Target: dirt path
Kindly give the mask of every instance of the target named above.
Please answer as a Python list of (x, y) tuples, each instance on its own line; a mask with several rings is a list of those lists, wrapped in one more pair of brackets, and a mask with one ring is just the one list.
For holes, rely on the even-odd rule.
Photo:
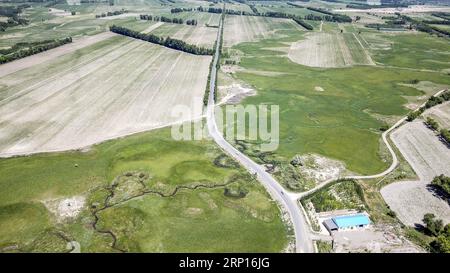
[(30, 56), (8, 63), (0, 65), (0, 78), (23, 69), (28, 68), (35, 65), (43, 63), (56, 58), (63, 55), (70, 53), (82, 48), (96, 43), (112, 37), (118, 35), (111, 32), (105, 32), (96, 35), (83, 37), (75, 40), (71, 43), (37, 54)]

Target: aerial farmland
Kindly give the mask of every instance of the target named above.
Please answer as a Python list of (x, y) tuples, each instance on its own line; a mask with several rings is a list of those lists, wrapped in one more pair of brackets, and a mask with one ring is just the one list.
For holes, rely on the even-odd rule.
[[(0, 2), (0, 252), (84, 252), (89, 253), (164, 252), (252, 252), (297, 252), (449, 252), (450, 194), (450, 36), (450, 6), (438, 1), (417, 5), (407, 0), (383, 1), (374, 5), (365, 1), (289, 1), (131, 0), (49, 1), (34, 2), (10, 0)], [(342, 219), (367, 219), (362, 223), (341, 224)], [(268, 107), (270, 123), (264, 126), (265, 111), (250, 111)], [(262, 148), (269, 140), (277, 144), (270, 151)], [(243, 112), (222, 117), (230, 109)], [(273, 132), (272, 139), (262, 134), (265, 129)]]

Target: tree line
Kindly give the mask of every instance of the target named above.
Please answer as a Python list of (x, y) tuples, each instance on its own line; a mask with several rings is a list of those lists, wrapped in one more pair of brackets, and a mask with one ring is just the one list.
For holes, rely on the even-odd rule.
[(405, 15), (401, 15), (401, 18), (410, 23), (410, 28), (414, 27), (415, 29), (419, 31), (424, 32), (431, 34), (437, 34), (441, 36), (443, 35), (446, 36), (450, 36), (450, 31), (445, 30), (434, 26), (429, 25), (423, 21), (421, 21), (417, 20)]
[(421, 107), (417, 110), (409, 113), (407, 117), (407, 121), (412, 121), (422, 114), (425, 110), (430, 108), (434, 106), (450, 100), (450, 91), (446, 91), (444, 92), (438, 96), (433, 96), (429, 98), (425, 105)]
[(445, 225), (441, 219), (437, 219), (435, 215), (431, 213), (426, 213), (423, 218), (425, 225), (423, 232), (434, 239), (429, 243), (428, 247), (431, 252), (438, 253), (450, 253), (450, 224)]
[(421, 21), (426, 24), (431, 24), (446, 25), (450, 25), (450, 20), (423, 20), (425, 21)]
[(433, 16), (444, 19), (445, 20), (450, 20), (450, 13), (446, 12), (439, 12), (437, 13), (432, 13), (432, 17)]
[(49, 40), (40, 42), (28, 43), (21, 43), (17, 44), (10, 49), (6, 50), (2, 50), (0, 53), (0, 64), (10, 62), (22, 58), (42, 52), (47, 50), (55, 48), (68, 43), (73, 42), (71, 37), (61, 39)]
[(214, 50), (196, 46), (196, 45), (189, 44), (181, 40), (175, 39), (168, 37), (166, 38), (160, 37), (150, 33), (148, 34), (141, 33), (133, 30), (118, 26), (114, 25), (110, 27), (110, 31), (126, 36), (160, 45), (177, 50), (197, 55), (213, 55)]
[(256, 5), (251, 4), (247, 4), (251, 10), (252, 10), (254, 14), (259, 14), (259, 13), (256, 7), (254, 6)]
[[(184, 22), (184, 20), (181, 18), (171, 18), (163, 16), (157, 17), (159, 16), (145, 15), (140, 15), (140, 19), (142, 20), (146, 20), (151, 21), (151, 20), (156, 21), (166, 22), (168, 23), (183, 24)], [(195, 19), (188, 19), (190, 20), (186, 20), (186, 24), (188, 25), (192, 25), (194, 26), (198, 24), (198, 21)]]
[(30, 5), (28, 4), (21, 4), (23, 5), (13, 6), (0, 6), (0, 15), (4, 16), (8, 18), (6, 22), (0, 22), (0, 31), (2, 32), (6, 30), (7, 28), (20, 25), (26, 25), (30, 22), (29, 21), (19, 16), (23, 9), (30, 7)]
[(343, 14), (336, 14), (320, 8), (308, 7), (307, 8), (307, 9), (313, 11), (327, 15), (323, 18), (327, 21), (330, 21), (342, 23), (351, 23), (352, 21), (351, 17), (348, 16)]
[(173, 8), (170, 10), (173, 15), (173, 13), (188, 12), (194, 10), (191, 8)]
[(450, 145), (450, 130), (448, 130), (444, 128), (440, 129), (438, 122), (436, 122), (433, 118), (429, 117), (426, 118), (425, 124), (431, 129), (439, 133), (439, 136), (441, 139), (443, 141), (449, 145)]
[(128, 10), (125, 10), (124, 9), (120, 10), (111, 12), (104, 13), (95, 15), (96, 18), (107, 17), (119, 15), (126, 13), (128, 13)]

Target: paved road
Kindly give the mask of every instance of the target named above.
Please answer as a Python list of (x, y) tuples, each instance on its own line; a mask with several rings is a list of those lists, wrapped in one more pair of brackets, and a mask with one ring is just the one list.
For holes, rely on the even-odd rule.
[(218, 129), (215, 118), (214, 111), (215, 107), (214, 96), (214, 89), (216, 78), (216, 67), (218, 59), (220, 40), (220, 33), (223, 26), (221, 20), (219, 28), (217, 40), (216, 52), (214, 56), (212, 69), (211, 71), (210, 86), (207, 110), (207, 122), (209, 134), (220, 147), (231, 156), (238, 161), (252, 174), (256, 174), (257, 179), (263, 184), (274, 200), (278, 201), (289, 215), (293, 224), (296, 241), (296, 252), (314, 252), (314, 248), (309, 230), (309, 227), (306, 221), (305, 216), (300, 209), (296, 199), (291, 199), (289, 194), (270, 174), (265, 171), (263, 167), (257, 164), (226, 141)]

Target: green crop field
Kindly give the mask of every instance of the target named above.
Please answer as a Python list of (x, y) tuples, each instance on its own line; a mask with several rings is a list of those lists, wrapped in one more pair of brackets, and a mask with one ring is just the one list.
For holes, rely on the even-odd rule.
[[(282, 251), (287, 245), (287, 231), (285, 225), (281, 222), (277, 206), (272, 203), (262, 187), (210, 142), (178, 142), (170, 139), (170, 130), (165, 129), (102, 143), (88, 151), (44, 154), (0, 160), (0, 250), (5, 251), (66, 251), (67, 241), (75, 241), (80, 244), (82, 252), (138, 251), (159, 252), (211, 252), (215, 251), (272, 252)], [(47, 208), (49, 200), (61, 200), (79, 195), (86, 199), (86, 204), (76, 218), (62, 220)], [(237, 192), (246, 192), (245, 196), (224, 195), (225, 188)], [(113, 241), (112, 235), (104, 231), (112, 232), (117, 241)], [(94, 226), (96, 216), (98, 220)]]

